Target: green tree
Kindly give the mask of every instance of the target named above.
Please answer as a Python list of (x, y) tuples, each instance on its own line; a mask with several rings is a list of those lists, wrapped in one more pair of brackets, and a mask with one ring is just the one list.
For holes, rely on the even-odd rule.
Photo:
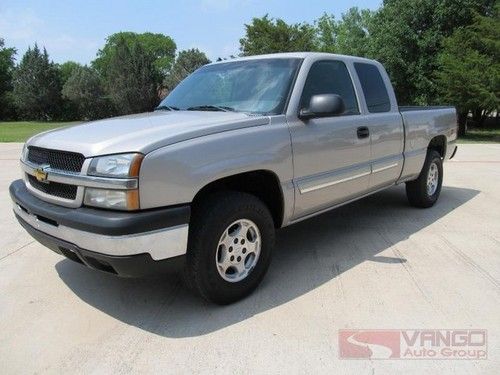
[(370, 49), (370, 28), (374, 13), (369, 10), (361, 10), (357, 7), (353, 7), (343, 14), (340, 20), (336, 21), (333, 15), (325, 14), (316, 21), (318, 50), (325, 52), (359, 56), (368, 56)]
[(190, 49), (188, 50), (180, 51), (173, 65), (164, 82), (164, 85), (168, 93), (179, 83), (190, 74), (202, 66), (210, 63), (210, 61), (205, 54), (197, 49)]
[(48, 54), (45, 48), (41, 51), (35, 43), (34, 49), (28, 48), (15, 72), (13, 82), (13, 98), (20, 117), (25, 119), (34, 120), (50, 120), (56, 118), (59, 114), (61, 102), (61, 87), (59, 73), (56, 65), (49, 60)]
[(77, 110), (76, 116), (80, 119), (91, 120), (105, 117), (112, 113), (110, 101), (106, 98), (99, 75), (95, 69), (85, 66), (76, 66), (65, 83), (62, 90), (63, 97), (69, 101)]
[(381, 61), (389, 71), (394, 84), (399, 101), (403, 104), (431, 104), (437, 101), (437, 86), (434, 81), (435, 74), (438, 63), (437, 58), (442, 46), (443, 40), (452, 34), (454, 30), (472, 23), (474, 11), (483, 14), (490, 14), (495, 0), (384, 0), (382, 8), (376, 12), (370, 27), (371, 42), (369, 55)]
[(105, 72), (109, 64), (116, 52), (119, 44), (125, 42), (130, 49), (134, 45), (139, 44), (145, 53), (149, 55), (154, 60), (154, 66), (160, 74), (165, 75), (169, 70), (175, 58), (176, 46), (175, 42), (168, 36), (161, 34), (157, 34), (148, 32), (140, 34), (132, 32), (120, 32), (111, 35), (107, 38), (105, 46), (97, 52), (97, 58), (92, 62), (92, 66), (96, 68), (100, 72)]
[(275, 19), (271, 18), (267, 15), (261, 18), (254, 18), (250, 24), (245, 24), (245, 36), (240, 39), (240, 49), (243, 56), (282, 52), (307, 51), (312, 51), (316, 50), (316, 31), (314, 27), (306, 23), (288, 24), (283, 19)]
[(4, 40), (0, 37), (0, 119), (8, 118), (14, 115), (14, 111), (12, 99), (12, 80), (15, 64), (14, 65), (16, 50), (13, 48), (9, 48), (5, 47)]
[[(63, 95), (62, 97), (61, 106), (59, 117), (62, 120), (70, 121), (71, 120), (77, 120), (82, 118), (80, 112), (76, 103), (70, 100)], [(72, 74), (75, 70), (81, 67), (80, 64), (73, 61), (68, 61), (57, 65), (61, 87), (64, 87), (66, 83)]]
[(159, 100), (158, 94), (161, 81), (161, 77), (154, 65), (154, 58), (143, 49), (142, 45), (138, 42), (130, 42), (123, 37), (116, 42), (116, 48), (105, 68), (103, 72), (104, 85), (106, 91), (119, 114), (126, 114), (150, 111), (156, 106)]
[(67, 81), (74, 71), (75, 69), (83, 67), (82, 66), (82, 65), (76, 62), (72, 61), (68, 61), (63, 63), (58, 65), (58, 66), (60, 73), (61, 84), (64, 85)]
[(437, 75), (437, 80), (441, 101), (457, 106), (459, 112), (459, 135), (464, 135), (466, 131), (466, 121), (469, 111), (473, 113), (476, 120), (481, 123), (485, 116), (495, 111), (500, 111), (500, 18), (499, 14), (500, 7), (497, 7), (494, 16), (490, 17), (476, 15), (474, 24), (464, 28), (457, 29), (453, 35), (445, 40), (443, 50), (438, 59), (439, 69)]

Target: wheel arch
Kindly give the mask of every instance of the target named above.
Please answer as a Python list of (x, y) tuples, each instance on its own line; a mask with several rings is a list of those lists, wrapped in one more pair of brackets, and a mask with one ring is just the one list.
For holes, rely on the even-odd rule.
[(282, 188), (278, 177), (273, 171), (261, 169), (237, 174), (217, 179), (207, 184), (200, 189), (193, 198), (192, 205), (193, 211), (205, 199), (213, 193), (226, 190), (244, 192), (254, 195), (262, 201), (269, 209), (273, 218), (274, 223), (277, 228), (282, 227), (284, 216), (284, 197)]
[(442, 158), (445, 158), (446, 154), (447, 142), (447, 140), (446, 136), (442, 135), (438, 135), (431, 139), (428, 146), (428, 150), (434, 150), (438, 152)]

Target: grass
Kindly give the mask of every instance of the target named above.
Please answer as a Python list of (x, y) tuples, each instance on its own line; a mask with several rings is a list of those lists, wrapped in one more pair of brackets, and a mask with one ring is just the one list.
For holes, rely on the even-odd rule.
[(465, 137), (458, 138), (458, 143), (500, 143), (500, 128), (493, 128), (489, 129), (469, 129)]
[(0, 142), (25, 142), (29, 138), (34, 135), (41, 132), (53, 129), (78, 123), (79, 122), (33, 122), (17, 121), (15, 122), (0, 122)]

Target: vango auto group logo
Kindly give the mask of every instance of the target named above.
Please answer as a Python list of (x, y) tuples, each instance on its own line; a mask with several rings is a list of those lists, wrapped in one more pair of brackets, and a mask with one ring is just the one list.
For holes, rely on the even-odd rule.
[(470, 360), (487, 359), (487, 331), (479, 329), (441, 329), (423, 330), (413, 329), (411, 330), (339, 330), (339, 358), (344, 359), (427, 359), (455, 359), (466, 359)]

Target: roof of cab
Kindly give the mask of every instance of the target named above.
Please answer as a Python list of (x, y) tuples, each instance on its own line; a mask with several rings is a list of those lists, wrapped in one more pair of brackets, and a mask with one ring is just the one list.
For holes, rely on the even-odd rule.
[(374, 62), (376, 61), (360, 57), (344, 55), (326, 53), (318, 52), (287, 52), (285, 53), (277, 53), (271, 54), (257, 55), (242, 57), (238, 57), (233, 59), (223, 60), (215, 62), (207, 65), (209, 65), (232, 62), (238, 61), (253, 60), (263, 59), (280, 58), (298, 58), (302, 59), (311, 58), (330, 58), (334, 57), (346, 61), (369, 62)]

